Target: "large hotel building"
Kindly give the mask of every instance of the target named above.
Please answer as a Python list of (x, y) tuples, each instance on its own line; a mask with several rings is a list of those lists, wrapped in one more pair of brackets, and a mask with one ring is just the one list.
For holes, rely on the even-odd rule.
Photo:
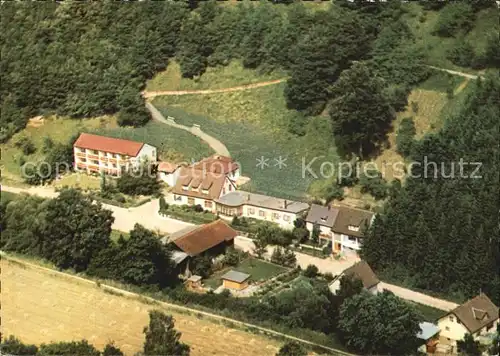
[(98, 173), (103, 172), (107, 174), (116, 175), (120, 173), (123, 169), (127, 169), (138, 166), (142, 160), (148, 159), (151, 162), (156, 162), (157, 158), (157, 151), (155, 147), (144, 143), (84, 133), (82, 133), (78, 138), (74, 144), (74, 154), (75, 170), (88, 173)]

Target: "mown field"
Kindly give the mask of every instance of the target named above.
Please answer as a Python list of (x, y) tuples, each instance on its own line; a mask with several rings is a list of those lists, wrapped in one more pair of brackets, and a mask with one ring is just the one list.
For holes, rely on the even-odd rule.
[[(190, 126), (194, 123), (199, 124), (202, 130), (222, 141), (227, 147), (234, 158), (241, 163), (243, 175), (251, 177), (251, 182), (243, 188), (268, 195), (300, 199), (305, 198), (309, 186), (313, 179), (308, 175), (303, 175), (303, 162), (307, 165), (313, 157), (318, 156), (317, 162), (328, 161), (334, 163), (339, 162), (329, 130), (329, 119), (325, 117), (310, 118), (306, 128), (306, 133), (302, 138), (288, 133), (288, 125), (295, 112), (286, 109), (283, 93), (284, 83), (246, 91), (205, 95), (173, 96), (157, 97), (153, 103), (165, 115), (173, 116), (178, 123)], [(281, 169), (277, 165), (278, 158), (287, 159)], [(261, 158), (267, 159), (265, 167), (257, 166)], [(318, 172), (317, 164), (314, 172)]]
[(182, 332), (181, 340), (191, 345), (191, 355), (224, 355), (233, 356), (275, 355), (280, 345), (277, 341), (236, 329), (232, 329), (204, 318), (185, 314), (106, 292), (92, 284), (31, 267), (2, 258), (0, 264), (2, 272), (2, 335), (15, 335), (25, 342), (39, 344), (43, 342), (86, 339), (100, 349), (111, 340), (127, 355), (132, 355), (141, 350), (144, 341), (142, 329), (149, 322), (148, 311), (154, 307), (173, 315), (176, 329)]
[(238, 86), (280, 79), (286, 76), (285, 73), (278, 71), (266, 74), (260, 73), (255, 70), (244, 68), (240, 61), (231, 61), (227, 66), (208, 67), (206, 72), (201, 76), (194, 79), (183, 78), (180, 71), (180, 67), (178, 63), (174, 61), (170, 62), (166, 70), (159, 73), (147, 83), (146, 91), (167, 90), (190, 90), (213, 89), (229, 88), (234, 86)]

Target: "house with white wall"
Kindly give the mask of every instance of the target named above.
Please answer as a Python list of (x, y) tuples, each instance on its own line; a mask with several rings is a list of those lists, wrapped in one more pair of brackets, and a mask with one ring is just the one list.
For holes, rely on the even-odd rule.
[(118, 175), (124, 170), (140, 167), (141, 162), (148, 161), (154, 163), (157, 161), (157, 151), (155, 147), (144, 143), (86, 133), (82, 133), (75, 142), (73, 146), (74, 156), (74, 167), (76, 171), (88, 173), (104, 173), (114, 175)]
[(362, 260), (358, 262), (352, 266), (344, 270), (340, 275), (336, 276), (334, 280), (330, 283), (329, 288), (332, 293), (336, 293), (340, 288), (340, 281), (343, 276), (346, 276), (352, 278), (359, 279), (362, 283), (365, 290), (373, 294), (377, 294), (380, 290), (379, 289), (379, 285), (380, 281), (367, 262)]
[(160, 162), (157, 168), (158, 176), (160, 180), (166, 183), (171, 187), (175, 186), (176, 182), (180, 175), (181, 165), (179, 164), (168, 162)]
[(347, 207), (336, 207), (339, 211), (332, 228), (333, 236), (333, 241), (332, 248), (334, 253), (341, 254), (347, 256), (357, 256), (361, 248), (363, 239), (366, 231), (372, 223), (374, 217), (374, 213), (364, 210)]
[(222, 196), (215, 200), (216, 204), (216, 211), (220, 216), (230, 218), (234, 216), (251, 218), (268, 221), (276, 223), (281, 227), (287, 229), (293, 229), (295, 220), (303, 215), (310, 206), (306, 203), (294, 201), (241, 191), (235, 191)]
[(462, 340), (467, 332), (477, 340), (483, 342), (489, 339), (489, 336), (494, 334), (499, 323), (499, 309), (483, 292), (481, 294), (471, 299), (453, 310), (438, 320), (437, 324), (440, 329), (440, 342), (449, 345), (452, 349), (453, 354), (457, 352), (457, 341)]
[(356, 257), (362, 245), (362, 240), (366, 231), (373, 221), (374, 215), (372, 212), (355, 208), (340, 206), (324, 206), (313, 204), (306, 218), (306, 227), (311, 234), (315, 225), (320, 226), (320, 239), (332, 241), (332, 249), (333, 253)]
[(332, 241), (333, 235), (332, 228), (337, 217), (339, 210), (330, 206), (324, 206), (316, 204), (312, 204), (305, 220), (307, 229), (311, 234), (315, 226), (318, 226), (320, 232), (319, 236), (320, 240)]
[(228, 193), (236, 190), (235, 183), (224, 174), (218, 174), (194, 169), (191, 167), (181, 167), (176, 183), (170, 193), (169, 203), (179, 205), (200, 205), (204, 209), (212, 212), (216, 211), (214, 200)]

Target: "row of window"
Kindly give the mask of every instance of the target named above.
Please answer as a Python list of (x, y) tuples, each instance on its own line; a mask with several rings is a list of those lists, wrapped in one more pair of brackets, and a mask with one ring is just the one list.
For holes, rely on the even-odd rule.
[(77, 152), (84, 153), (92, 155), (99, 155), (103, 157), (113, 158), (120, 159), (128, 159), (129, 157), (125, 155), (121, 156), (120, 154), (108, 153), (100, 151), (88, 149), (78, 149)]
[[(90, 160), (90, 164), (98, 166), (100, 165), (102, 166), (106, 166), (106, 164), (107, 163), (100, 162), (97, 160)], [(110, 168), (117, 168), (117, 164), (115, 163), (108, 163), (107, 166)], [(83, 158), (79, 158), (76, 162), (87, 163), (87, 159)]]
[[(267, 214), (266, 211), (262, 210), (259, 209), (258, 214), (259, 217), (265, 218)], [(281, 218), (281, 214), (274, 212), (272, 213), (272, 217), (274, 220), (278, 220)], [(249, 207), (247, 210), (249, 215), (255, 215), (255, 209)], [(285, 214), (283, 216), (283, 220), (289, 222), (290, 220), (290, 216)]]

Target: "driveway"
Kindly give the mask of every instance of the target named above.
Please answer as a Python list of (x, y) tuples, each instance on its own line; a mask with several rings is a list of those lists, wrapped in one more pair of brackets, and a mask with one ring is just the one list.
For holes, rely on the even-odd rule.
[[(189, 226), (193, 226), (193, 224), (173, 219), (162, 217), (158, 215), (159, 203), (159, 199), (154, 200), (135, 208), (123, 208), (107, 204), (102, 204), (103, 208), (111, 210), (115, 219), (112, 228), (120, 231), (127, 232), (133, 229), (136, 222), (149, 229), (156, 231), (158, 230), (164, 233), (171, 234)], [(19, 194), (26, 193), (46, 198), (56, 198), (58, 194), (53, 188), (36, 186), (37, 187), (23, 188), (8, 187), (2, 185), (1, 190)]]

